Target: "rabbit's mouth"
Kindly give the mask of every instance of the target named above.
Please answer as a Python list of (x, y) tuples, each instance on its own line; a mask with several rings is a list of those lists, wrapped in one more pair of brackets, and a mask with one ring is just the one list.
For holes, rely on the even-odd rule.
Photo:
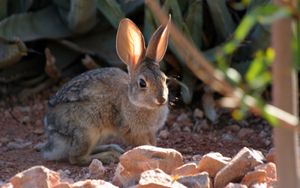
[(163, 106), (167, 105), (167, 99), (163, 98), (165, 97), (159, 97), (161, 98), (151, 100), (151, 103), (150, 101), (146, 102), (144, 101), (146, 100), (138, 100), (137, 98), (129, 97), (130, 102), (134, 105), (140, 108), (145, 108), (149, 110), (152, 110), (163, 107)]

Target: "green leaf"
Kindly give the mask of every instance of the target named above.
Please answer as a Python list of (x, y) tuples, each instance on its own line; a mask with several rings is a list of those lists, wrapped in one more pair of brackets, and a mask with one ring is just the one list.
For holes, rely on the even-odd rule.
[(59, 38), (66, 37), (71, 35), (71, 33), (65, 25), (66, 24), (62, 23), (57, 11), (57, 9), (53, 6), (51, 6), (36, 12), (31, 12), (13, 15), (5, 19), (0, 22), (0, 37), (6, 38), (6, 39), (10, 40), (16, 37), (20, 38), (23, 41), (28, 41), (40, 39), (45, 38)]
[(248, 16), (247, 14), (243, 20), (242, 20), (240, 24), (237, 28), (234, 35), (234, 39), (240, 42), (244, 40), (249, 33), (252, 28), (256, 22), (256, 17), (254, 15), (250, 14)]
[(270, 24), (276, 20), (283, 18), (285, 18), (291, 16), (291, 11), (289, 8), (279, 7), (273, 4), (268, 4), (268, 5), (260, 7), (254, 10), (255, 15), (256, 14), (258, 22), (262, 24)]
[(119, 23), (121, 19), (125, 17), (125, 14), (124, 14), (116, 0), (96, 0), (97, 9), (102, 13), (111, 24), (114, 28), (118, 28)]

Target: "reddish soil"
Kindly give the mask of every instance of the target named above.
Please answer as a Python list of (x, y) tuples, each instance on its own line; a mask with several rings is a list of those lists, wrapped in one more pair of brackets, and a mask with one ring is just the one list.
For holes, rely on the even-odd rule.
[[(193, 117), (193, 109), (190, 107), (177, 106), (171, 108), (171, 113), (165, 128), (165, 135), (161, 134), (158, 140), (158, 146), (173, 148), (177, 150), (183, 154), (186, 161), (197, 160), (204, 154), (212, 151), (221, 153), (226, 156), (233, 156), (244, 146), (250, 147), (266, 153), (272, 147), (271, 131), (271, 127), (264, 121), (259, 118), (252, 116), (240, 122), (236, 122), (230, 118), (230, 113), (224, 109), (219, 110), (220, 118), (218, 122), (214, 124), (210, 123), (205, 127), (196, 133), (192, 131), (192, 125), (197, 121)], [(0, 183), (6, 181), (15, 174), (32, 166), (37, 165), (43, 165), (54, 170), (66, 170), (70, 171), (69, 176), (75, 180), (83, 179), (88, 171), (87, 167), (72, 166), (66, 162), (57, 162), (45, 161), (41, 156), (39, 152), (35, 151), (34, 146), (38, 143), (44, 141), (45, 137), (43, 131), (42, 119), (46, 110), (47, 99), (53, 94), (56, 88), (52, 88), (50, 91), (46, 91), (21, 102), (16, 99), (12, 99), (0, 102)], [(103, 179), (110, 181), (113, 175), (116, 164), (109, 164), (108, 170)], [(253, 130), (251, 134), (246, 134), (246, 136), (241, 136), (241, 128), (245, 128)], [(183, 114), (189, 119), (185, 121), (178, 121), (178, 116)], [(199, 118), (197, 122), (205, 121), (205, 118)]]

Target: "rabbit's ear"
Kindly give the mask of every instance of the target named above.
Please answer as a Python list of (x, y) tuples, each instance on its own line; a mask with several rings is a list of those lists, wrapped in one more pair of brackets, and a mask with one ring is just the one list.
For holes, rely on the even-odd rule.
[(117, 53), (121, 60), (130, 67), (132, 68), (144, 58), (145, 48), (145, 44), (143, 36), (141, 32), (137, 26), (130, 20), (126, 18), (121, 20), (118, 29), (116, 39), (116, 47)]
[(162, 59), (166, 51), (168, 44), (169, 29), (171, 20), (171, 16), (169, 16), (169, 20), (168, 22), (165, 26), (161, 25), (154, 33), (151, 38), (149, 42), (149, 44), (146, 51), (146, 57), (151, 59), (157, 62), (160, 62)]

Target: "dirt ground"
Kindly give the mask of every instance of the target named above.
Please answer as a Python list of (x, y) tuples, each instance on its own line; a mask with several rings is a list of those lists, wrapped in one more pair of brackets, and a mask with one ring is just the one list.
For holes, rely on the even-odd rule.
[[(230, 117), (230, 111), (223, 109), (219, 109), (220, 119), (215, 123), (211, 123), (204, 117), (195, 117), (193, 113), (196, 107), (200, 108), (202, 107), (194, 104), (192, 108), (181, 105), (171, 106), (171, 112), (163, 131), (159, 133), (158, 146), (164, 147), (173, 148), (182, 153), (186, 161), (197, 161), (204, 154), (212, 151), (221, 153), (226, 156), (233, 156), (244, 146), (250, 147), (261, 151), (265, 154), (272, 147), (271, 128), (267, 123), (259, 118), (252, 116), (243, 121), (237, 122)], [(34, 165), (43, 165), (51, 169), (62, 172), (75, 180), (85, 179), (88, 171), (87, 167), (72, 166), (66, 162), (57, 162), (45, 161), (41, 156), (39, 152), (35, 151), (34, 146), (39, 143), (45, 140), (43, 129), (42, 120), (46, 110), (47, 100), (54, 92), (58, 88), (53, 88), (24, 101), (17, 100), (16, 98), (0, 102), (0, 183), (6, 182), (13, 175)], [(108, 170), (103, 178), (104, 180), (111, 181), (116, 165), (117, 164), (110, 164), (106, 166)], [(195, 125), (198, 125), (197, 132), (193, 131)]]

